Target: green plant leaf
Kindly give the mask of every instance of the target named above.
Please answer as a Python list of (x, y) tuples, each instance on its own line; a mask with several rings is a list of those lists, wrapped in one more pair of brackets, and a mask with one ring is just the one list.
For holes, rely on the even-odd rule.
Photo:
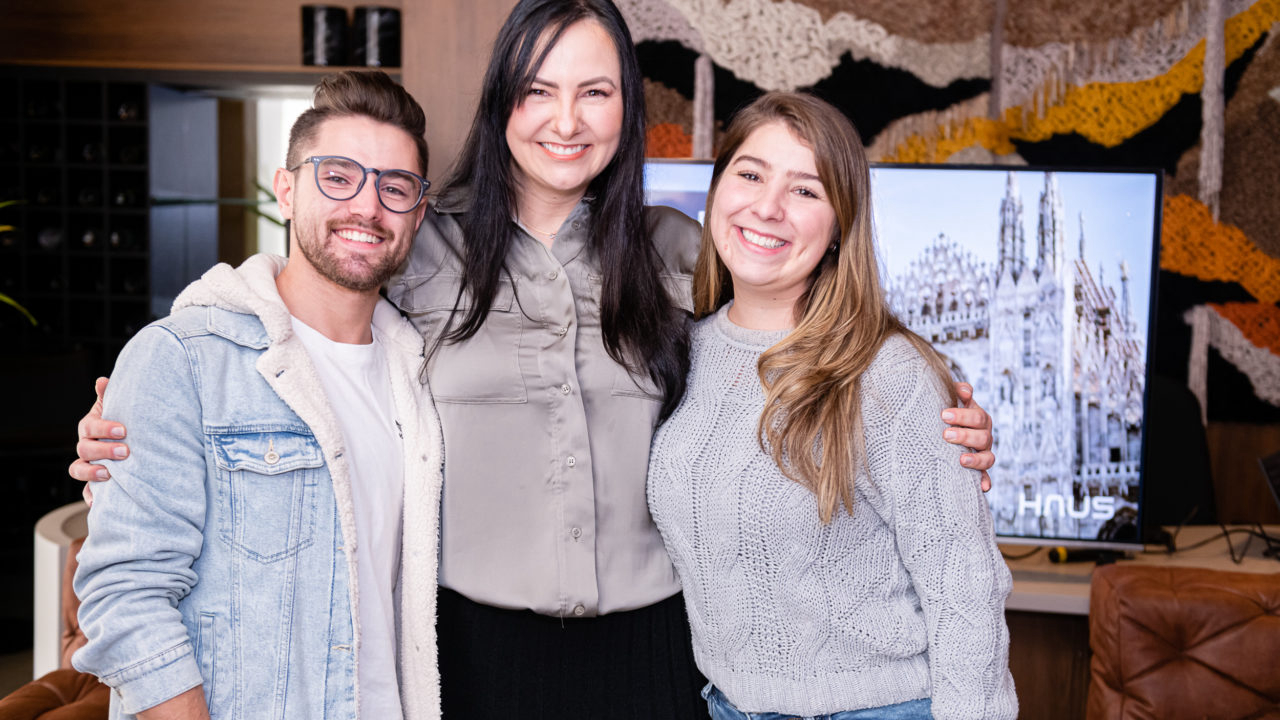
[(34, 326), (38, 325), (37, 321), (31, 313), (24, 307), (6, 294), (0, 292), (0, 302), (9, 305), (13, 307), (25, 316), (30, 323)]

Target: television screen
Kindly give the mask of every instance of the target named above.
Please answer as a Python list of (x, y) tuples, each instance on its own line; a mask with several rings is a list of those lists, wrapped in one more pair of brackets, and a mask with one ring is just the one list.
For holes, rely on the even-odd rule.
[(706, 196), (712, 172), (712, 163), (708, 161), (678, 160), (647, 160), (645, 164), (645, 192), (647, 205), (674, 207), (700, 223), (704, 222)]
[[(956, 378), (972, 383), (978, 401), (992, 416), (997, 464), (991, 471), (994, 486), (987, 496), (1001, 541), (1125, 547), (1141, 543), (1140, 512), (1148, 356), (1154, 309), (1161, 193), (1159, 171), (1088, 171), (1019, 167), (873, 165), (871, 187), (878, 253), (886, 292), (898, 318), (944, 353)], [(650, 162), (645, 169), (649, 204), (668, 204), (700, 219), (712, 168), (709, 162)]]

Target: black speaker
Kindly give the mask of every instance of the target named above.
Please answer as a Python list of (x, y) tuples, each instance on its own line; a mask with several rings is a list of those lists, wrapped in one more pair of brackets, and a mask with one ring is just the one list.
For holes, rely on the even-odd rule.
[(355, 8), (351, 37), (351, 56), (353, 65), (376, 67), (401, 67), (401, 15), (399, 10), (392, 8), (368, 6)]
[(338, 66), (347, 64), (347, 10), (342, 7), (322, 5), (305, 5), (301, 7), (302, 17), (303, 64), (318, 66)]

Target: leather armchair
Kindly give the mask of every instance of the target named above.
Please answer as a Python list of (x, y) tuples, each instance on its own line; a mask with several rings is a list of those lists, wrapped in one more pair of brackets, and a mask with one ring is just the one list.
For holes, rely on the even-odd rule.
[(87, 641), (76, 620), (79, 602), (72, 589), (72, 579), (77, 565), (76, 556), (83, 542), (81, 538), (70, 545), (64, 572), (61, 601), (64, 626), (61, 649), (61, 667), (19, 688), (0, 701), (0, 718), (7, 720), (104, 720), (108, 717), (110, 689), (98, 681), (96, 677), (74, 670), (70, 664), (71, 655)]
[(1280, 719), (1280, 574), (1236, 573), (1194, 568), (1167, 568), (1118, 564), (1096, 568), (1092, 578), (1090, 612), (1091, 679), (1087, 708), (1088, 720), (1125, 720)]

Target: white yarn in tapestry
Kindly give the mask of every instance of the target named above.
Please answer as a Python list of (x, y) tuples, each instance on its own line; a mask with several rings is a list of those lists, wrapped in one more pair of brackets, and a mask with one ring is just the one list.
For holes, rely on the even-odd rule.
[(988, 116), (993, 119), (998, 119), (1001, 111), (1002, 83), (1003, 73), (1002, 69), (1003, 63), (1004, 29), (1007, 17), (1007, 0), (994, 0), (995, 4), (990, 39), (989, 59), (991, 83), (988, 107)]
[(696, 53), (703, 53), (703, 45), (700, 33), (692, 27), (686, 16), (664, 0), (616, 0), (616, 4), (626, 21), (634, 43), (646, 41), (676, 41)]
[[(1180, 9), (1146, 27), (1137, 29), (1127, 37), (1098, 43), (1048, 43), (1033, 47), (1018, 47), (1006, 45), (1003, 49), (1000, 107), (1001, 112), (1010, 107), (1038, 108), (1037, 103), (1043, 103), (1046, 89), (1051, 101), (1061, 96), (1067, 85), (1081, 86), (1090, 83), (1137, 82), (1166, 74), (1206, 36), (1210, 12), (1203, 0), (1187, 0)], [(1221, 0), (1225, 17), (1231, 17), (1248, 9), (1255, 0)]]
[(1224, 0), (1208, 0), (1205, 58), (1203, 68), (1201, 154), (1198, 177), (1200, 199), (1211, 211), (1215, 222), (1219, 217), (1219, 195), (1222, 183), (1222, 169), (1224, 146), (1224, 127), (1225, 21)]
[(924, 82), (935, 87), (944, 87), (959, 79), (990, 77), (990, 36), (985, 33), (965, 43), (924, 43), (900, 36), (892, 35), (882, 26), (867, 20), (857, 18), (845, 12), (839, 12), (826, 25), (831, 53), (838, 63), (841, 55), (848, 51), (854, 60), (870, 60), (883, 66), (907, 70)]
[[(884, 128), (866, 147), (868, 159), (875, 161), (883, 161), (889, 158), (896, 148), (913, 136), (919, 136), (927, 141), (941, 137), (945, 138), (950, 128), (959, 127), (972, 118), (985, 116), (989, 108), (990, 93), (983, 93), (972, 98), (960, 101), (942, 110), (930, 110), (897, 119)], [(869, 139), (864, 137), (864, 144)]]
[(1207, 305), (1199, 305), (1184, 313), (1184, 321), (1192, 328), (1191, 347), (1188, 368), (1188, 386), (1200, 401), (1202, 422), (1206, 421), (1208, 348), (1212, 347), (1248, 377), (1256, 396), (1273, 405), (1280, 406), (1280, 356), (1253, 344), (1234, 323), (1220, 315)]
[(627, 0), (621, 5), (635, 38), (683, 40), (679, 37), (663, 36), (659, 23), (669, 26), (674, 23), (660, 6), (672, 7), (702, 39), (702, 49), (686, 43), (692, 50), (704, 49), (718, 65), (766, 90), (790, 90), (815, 84), (828, 76), (846, 51), (856, 60), (869, 59), (881, 65), (906, 70), (932, 86), (943, 87), (960, 78), (989, 76), (989, 40), (986, 34), (964, 43), (924, 43), (892, 34), (883, 26), (841, 11), (824, 24), (818, 11), (797, 3), (768, 0)]
[(692, 155), (695, 158), (711, 158), (713, 153), (715, 120), (714, 111), (714, 67), (710, 58), (705, 54), (700, 54), (695, 62), (695, 74), (693, 110)]
[[(636, 40), (676, 40), (696, 52), (707, 52), (715, 62), (741, 78), (768, 90), (807, 87), (827, 77), (846, 51), (855, 59), (906, 70), (932, 86), (941, 87), (961, 78), (990, 78), (990, 35), (985, 33), (965, 43), (924, 43), (890, 33), (883, 26), (842, 11), (823, 23), (817, 10), (784, 0), (622, 0), (619, 4)], [(1033, 47), (1002, 46), (1000, 111), (1015, 106), (1032, 108), (1059, 97), (1068, 85), (1139, 81), (1165, 74), (1205, 36), (1207, 9), (1203, 0), (1187, 0), (1180, 9), (1125, 37), (1097, 43), (1048, 43)], [(1231, 16), (1248, 9), (1255, 0), (1222, 0), (1226, 15)]]
[(1023, 166), (1027, 164), (1026, 160), (1016, 152), (1005, 155), (999, 155), (979, 145), (972, 145), (949, 156), (945, 161), (948, 164), (991, 165), (1012, 166)]
[(819, 13), (812, 8), (790, 3), (775, 3), (770, 0), (732, 0), (723, 4), (717, 0), (678, 0), (672, 4), (685, 13), (693, 27), (701, 32), (708, 55), (717, 63), (727, 68), (740, 78), (767, 90), (790, 90), (815, 83), (828, 76), (839, 60), (829, 52), (828, 39)]

